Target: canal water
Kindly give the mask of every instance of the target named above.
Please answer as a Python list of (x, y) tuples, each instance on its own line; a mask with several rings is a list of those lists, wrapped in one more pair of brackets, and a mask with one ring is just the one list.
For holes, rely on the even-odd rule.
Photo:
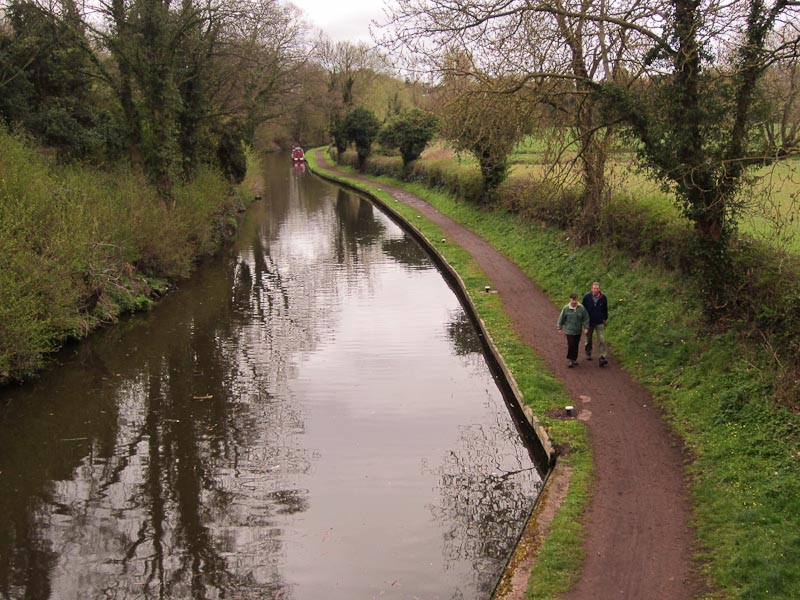
[(59, 365), (31, 384), (0, 391), (0, 599), (372, 599), (489, 599), (542, 484), (484, 357), (480, 340), (452, 290), (418, 244), (369, 201), (292, 167), (284, 154), (267, 158), (265, 197), (248, 211), (236, 242), (222, 257), (209, 262), (149, 314), (128, 319), (59, 354)]

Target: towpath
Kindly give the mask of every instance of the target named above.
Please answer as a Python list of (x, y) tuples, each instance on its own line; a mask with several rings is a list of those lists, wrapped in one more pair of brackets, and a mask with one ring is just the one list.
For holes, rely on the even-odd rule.
[[(694, 533), (690, 526), (690, 502), (683, 468), (685, 459), (680, 442), (670, 432), (648, 392), (621, 368), (612, 355), (606, 368), (599, 368), (597, 361), (581, 361), (577, 368), (568, 369), (565, 360), (565, 341), (555, 326), (560, 309), (513, 263), (478, 236), (455, 222), (419, 198), (401, 189), (381, 185), (382, 189), (401, 202), (413, 207), (443, 230), (446, 238), (466, 249), (491, 278), (517, 333), (543, 360), (556, 377), (564, 383), (582, 420), (586, 422), (594, 458), (594, 476), (589, 507), (585, 516), (585, 559), (579, 581), (561, 600), (691, 600), (699, 596), (700, 578), (692, 569)], [(320, 151), (317, 156), (320, 165), (337, 172)]]

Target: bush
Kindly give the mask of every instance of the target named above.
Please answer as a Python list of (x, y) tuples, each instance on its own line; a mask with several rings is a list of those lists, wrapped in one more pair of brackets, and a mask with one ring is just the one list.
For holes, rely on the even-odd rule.
[(227, 179), (234, 183), (240, 183), (244, 180), (247, 170), (247, 160), (243, 143), (240, 135), (227, 129), (220, 137), (217, 150), (217, 159), (224, 175)]
[(552, 183), (533, 180), (509, 179), (498, 190), (498, 205), (519, 215), (524, 219), (555, 226), (564, 229), (572, 227), (580, 216), (581, 212), (577, 193), (560, 188)]
[(379, 156), (373, 155), (367, 163), (367, 170), (372, 175), (389, 177), (400, 180), (404, 180), (404, 171), (402, 159), (396, 156)]
[(363, 170), (367, 158), (370, 154), (372, 145), (377, 136), (380, 129), (380, 124), (373, 112), (364, 107), (357, 107), (347, 114), (345, 118), (342, 130), (346, 140), (353, 143), (355, 146), (358, 159), (358, 166), (359, 170)]
[(734, 316), (743, 321), (765, 336), (773, 347), (786, 372), (797, 372), (800, 361), (800, 278), (800, 257), (778, 251), (768, 245), (743, 237), (736, 240), (730, 253), (733, 257), (731, 279), (738, 284), (738, 289), (730, 296), (731, 310)]
[(438, 120), (434, 115), (418, 109), (412, 109), (396, 115), (387, 122), (379, 133), (379, 141), (386, 147), (399, 149), (405, 167), (420, 157), (423, 151), (434, 135), (438, 126)]
[(222, 175), (212, 170), (200, 170), (193, 182), (175, 190), (175, 208), (167, 209), (143, 179), (122, 168), (109, 173), (73, 165), (54, 171), (27, 141), (0, 131), (0, 324), (0, 382), (25, 376), (41, 368), (47, 354), (69, 337), (83, 337), (100, 323), (114, 321), (121, 313), (147, 307), (152, 286), (144, 276), (175, 279), (189, 274), (197, 257), (216, 251), (228, 225), (228, 216), (239, 208)]
[(600, 238), (635, 257), (647, 257), (655, 259), (667, 268), (684, 272), (689, 272), (691, 244), (695, 232), (684, 218), (660, 211), (629, 196), (618, 195), (611, 198), (602, 208), (597, 231)]
[(418, 161), (413, 164), (407, 178), (410, 181), (417, 182), (448, 193), (459, 199), (476, 204), (483, 200), (485, 189), (484, 181), (479, 170), (446, 160), (440, 161), (423, 162)]

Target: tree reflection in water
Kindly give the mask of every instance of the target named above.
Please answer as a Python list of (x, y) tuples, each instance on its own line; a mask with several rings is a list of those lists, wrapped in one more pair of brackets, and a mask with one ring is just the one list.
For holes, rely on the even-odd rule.
[(217, 372), (220, 353), (231, 349), (230, 340), (221, 345), (213, 328), (202, 328), (189, 337), (176, 338), (169, 352), (155, 362), (144, 365), (139, 377), (117, 392), (120, 410), (116, 452), (104, 460), (86, 460), (71, 480), (57, 482), (52, 502), (65, 507), (64, 514), (71, 516), (61, 525), (51, 520), (48, 528), (52, 546), (59, 550), (61, 564), (51, 578), (67, 597), (143, 598), (212, 598), (224, 596), (226, 590), (252, 591), (256, 597), (284, 589), (279, 566), (281, 529), (275, 528), (271, 515), (304, 509), (303, 490), (275, 490), (274, 475), (263, 467), (291, 460), (281, 448), (260, 437), (263, 431), (245, 427), (248, 420), (263, 417), (248, 413), (250, 409), (219, 388), (198, 397), (193, 386), (198, 383), (184, 374), (194, 372), (202, 382), (224, 382), (227, 376)]
[[(429, 505), (434, 518), (446, 528), (443, 537), (443, 554), (447, 564), (468, 560), (473, 565), (473, 583), (485, 598), (493, 592), (495, 582), (491, 575), (497, 575), (508, 558), (533, 506), (534, 501), (541, 489), (541, 481), (524, 446), (518, 443), (519, 433), (508, 419), (498, 415), (497, 422), (490, 425), (480, 424), (462, 426), (458, 447), (443, 457), (441, 466), (434, 469), (439, 481), (436, 498), (439, 502)], [(508, 447), (516, 448), (516, 454), (508, 454)]]
[[(493, 592), (494, 581), (485, 574), (496, 574), (510, 555), (538, 495), (542, 484), (526, 446), (520, 443), (520, 433), (506, 414), (501, 414), (502, 406), (497, 406), (492, 424), (462, 425), (458, 446), (444, 457), (436, 472), (439, 481), (437, 498), (439, 502), (430, 506), (434, 519), (446, 525), (443, 548), (444, 559), (451, 563), (467, 560), (472, 562), (475, 586), (487, 597)], [(455, 355), (470, 364), (486, 360), (481, 351), (483, 345), (465, 311), (454, 311), (446, 327)], [(493, 406), (487, 392), (487, 404)]]
[(448, 336), (452, 343), (454, 351), (457, 356), (475, 361), (486, 361), (481, 353), (482, 349), (481, 343), (476, 333), (475, 328), (464, 310), (451, 312), (449, 321), (447, 324), (447, 330)]

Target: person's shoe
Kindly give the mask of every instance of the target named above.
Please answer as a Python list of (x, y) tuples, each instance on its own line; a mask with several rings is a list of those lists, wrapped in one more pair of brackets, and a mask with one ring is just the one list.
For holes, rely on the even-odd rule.
[(571, 360), (569, 360), (567, 365), (569, 369), (570, 368), (573, 368), (575, 365), (575, 361)]
[(607, 363), (608, 362), (606, 358), (602, 356), (601, 356), (599, 361), (599, 365), (600, 367), (604, 367)]

